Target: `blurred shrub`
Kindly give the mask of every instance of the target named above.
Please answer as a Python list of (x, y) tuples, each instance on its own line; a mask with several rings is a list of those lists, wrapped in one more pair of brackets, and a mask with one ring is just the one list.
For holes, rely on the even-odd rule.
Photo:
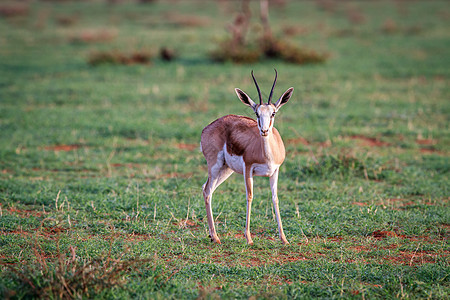
[(228, 39), (223, 41), (219, 43), (217, 49), (210, 53), (211, 58), (215, 61), (220, 62), (247, 63), (252, 63), (256, 62), (260, 60), (262, 55), (262, 51), (257, 47), (253, 46), (242, 45), (234, 43), (232, 39)]
[(287, 62), (297, 64), (322, 63), (326, 61), (329, 55), (325, 54), (322, 54), (310, 49), (301, 48), (287, 41), (270, 36), (261, 39), (259, 42), (246, 45), (234, 44), (232, 39), (225, 40), (219, 44), (217, 49), (211, 53), (212, 59), (219, 62), (248, 63), (253, 63), (265, 59), (281, 59)]
[(325, 62), (329, 55), (319, 53), (314, 50), (307, 49), (298, 47), (291, 43), (283, 40), (270, 37), (262, 40), (261, 43), (261, 47), (266, 57), (273, 58), (280, 58), (288, 62), (297, 64), (320, 63)]

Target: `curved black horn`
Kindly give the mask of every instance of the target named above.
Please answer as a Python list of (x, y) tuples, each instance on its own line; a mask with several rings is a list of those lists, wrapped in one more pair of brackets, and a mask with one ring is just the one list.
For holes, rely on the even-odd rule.
[(262, 104), (262, 98), (260, 89), (255, 78), (253, 74), (253, 69), (251, 73), (251, 74), (254, 82), (256, 86), (258, 92), (260, 103), (261, 106)]
[(276, 85), (277, 77), (277, 70), (275, 69), (274, 68), (275, 72), (275, 77), (273, 85), (268, 99), (268, 104), (271, 104), (271, 101), (275, 85)]

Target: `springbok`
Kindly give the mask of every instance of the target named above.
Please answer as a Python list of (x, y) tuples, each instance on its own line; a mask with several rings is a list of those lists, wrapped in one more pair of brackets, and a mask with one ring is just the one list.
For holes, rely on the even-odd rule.
[(283, 244), (288, 244), (283, 229), (278, 205), (277, 187), (279, 168), (285, 158), (285, 148), (279, 132), (273, 127), (275, 115), (280, 108), (290, 100), (294, 88), (289, 88), (274, 105), (271, 100), (277, 79), (277, 73), (275, 69), (275, 79), (267, 103), (263, 103), (260, 89), (252, 71), (252, 77), (257, 89), (260, 101), (257, 105), (247, 94), (237, 87), (235, 91), (239, 99), (246, 105), (252, 108), (256, 115), (257, 120), (242, 116), (232, 115), (227, 115), (214, 121), (203, 129), (201, 136), (201, 150), (206, 159), (208, 167), (208, 178), (203, 187), (203, 192), (206, 208), (210, 237), (213, 242), (221, 243), (216, 232), (211, 205), (212, 195), (216, 188), (234, 172), (244, 175), (247, 205), (245, 235), (248, 245), (253, 244), (250, 232), (250, 223), (251, 205), (253, 197), (253, 176), (261, 176), (270, 177), (271, 192), (278, 226), (279, 236)]

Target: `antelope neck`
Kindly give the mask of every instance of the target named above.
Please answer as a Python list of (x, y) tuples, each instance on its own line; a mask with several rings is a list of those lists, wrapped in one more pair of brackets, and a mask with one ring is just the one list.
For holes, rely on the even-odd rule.
[(262, 149), (263, 155), (269, 162), (273, 161), (273, 156), (272, 152), (271, 141), (269, 140), (273, 139), (273, 137), (272, 128), (270, 128), (267, 136), (261, 136), (262, 142)]

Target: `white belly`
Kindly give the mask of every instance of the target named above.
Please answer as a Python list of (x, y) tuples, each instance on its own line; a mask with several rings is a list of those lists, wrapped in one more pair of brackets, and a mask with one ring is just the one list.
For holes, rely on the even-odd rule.
[[(231, 155), (227, 152), (226, 147), (226, 143), (224, 146), (223, 152), (226, 164), (236, 173), (243, 174), (245, 165), (244, 161), (242, 156)], [(255, 176), (271, 176), (280, 165), (273, 163), (269, 163), (263, 164), (252, 164), (252, 174)]]
[(223, 151), (225, 159), (226, 164), (235, 172), (241, 174), (243, 174), (244, 167), (244, 163), (243, 158), (242, 156), (231, 155), (227, 152), (226, 145), (225, 143)]

